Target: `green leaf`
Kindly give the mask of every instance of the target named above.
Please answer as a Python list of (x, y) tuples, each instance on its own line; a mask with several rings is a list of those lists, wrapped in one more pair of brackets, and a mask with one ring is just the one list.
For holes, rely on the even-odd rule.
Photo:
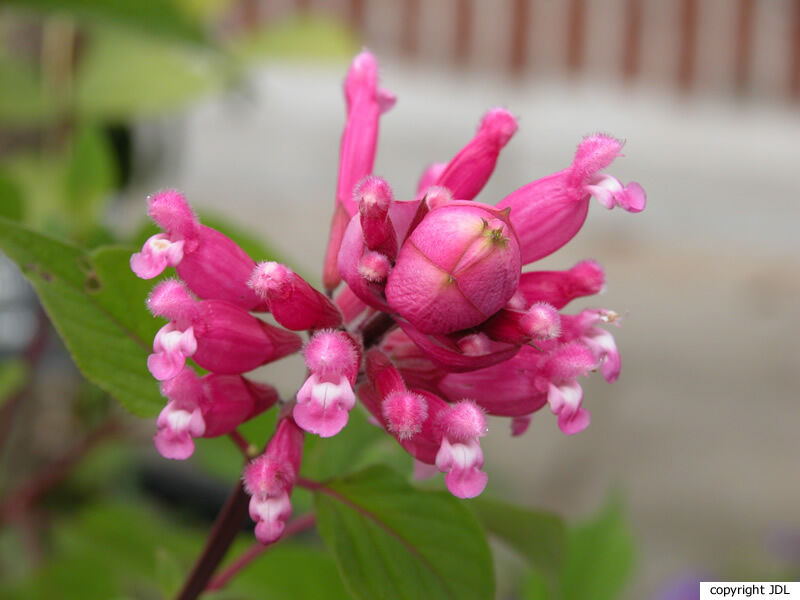
[(13, 221), (21, 221), (24, 216), (23, 193), (21, 188), (17, 182), (7, 173), (0, 171), (0, 217), (4, 217)]
[(551, 580), (557, 578), (564, 560), (566, 537), (566, 528), (562, 519), (556, 515), (548, 512), (532, 510), (483, 497), (471, 501), (470, 505), (488, 532), (496, 536), (526, 558), (532, 566), (542, 571)]
[(131, 250), (112, 247), (100, 248), (88, 254), (74, 246), (26, 229), (7, 220), (0, 219), (0, 247), (21, 269), (34, 286), (46, 311), (81, 371), (91, 381), (118, 399), (128, 409), (138, 416), (155, 416), (163, 404), (156, 383), (146, 369), (146, 358), (150, 351), (153, 337), (160, 324), (146, 310), (144, 301), (154, 282), (137, 279), (128, 266)]
[(223, 73), (213, 57), (196, 52), (191, 53), (175, 45), (131, 33), (117, 28), (96, 27), (91, 30), (86, 55), (75, 76), (75, 107), (78, 114), (89, 118), (120, 121), (135, 117), (164, 114), (177, 109), (201, 95), (221, 85)]
[(494, 595), (494, 578), (491, 553), (481, 527), (474, 516), (461, 501), (444, 492), (424, 492), (411, 487), (401, 476), (383, 467), (373, 467), (354, 475), (328, 481), (314, 492), (320, 536), (335, 556), (342, 577), (351, 593), (360, 599), (488, 599)]
[(0, 407), (24, 386), (29, 376), (29, 369), (25, 361), (18, 359), (10, 359), (0, 363)]
[(532, 568), (528, 573), (523, 583), (522, 596), (523, 600), (550, 600), (552, 596), (549, 591), (548, 581), (542, 573)]
[(302, 475), (315, 480), (322, 480), (351, 473), (379, 462), (385, 464), (392, 454), (396, 454), (405, 457), (405, 461), (410, 467), (410, 456), (389, 436), (381, 429), (368, 422), (365, 411), (360, 408), (355, 408), (350, 415), (344, 435), (327, 438), (316, 436), (306, 436), (302, 469)]
[(100, 219), (110, 194), (116, 186), (117, 177), (115, 164), (107, 138), (96, 128), (87, 126), (80, 129), (73, 139), (72, 150), (68, 161), (65, 180), (65, 199), (69, 214), (81, 229), (87, 229)]
[(347, 592), (337, 570), (336, 564), (330, 554), (318, 549), (303, 547), (297, 544), (282, 542), (238, 574), (225, 589), (231, 592), (231, 598), (267, 598), (271, 600), (322, 599), (327, 600), (350, 600), (351, 596)]
[(624, 517), (621, 501), (613, 498), (600, 513), (590, 521), (571, 530), (568, 535), (566, 557), (561, 579), (561, 600), (584, 600), (589, 597), (595, 600), (612, 600), (618, 597), (632, 571), (634, 559), (634, 542)]
[(172, 0), (6, 0), (7, 4), (50, 13), (66, 14), (82, 19), (95, 20), (137, 29), (143, 33), (159, 35), (168, 38), (198, 43), (206, 41), (206, 37), (198, 22), (190, 18), (188, 13), (181, 9), (181, 3)]

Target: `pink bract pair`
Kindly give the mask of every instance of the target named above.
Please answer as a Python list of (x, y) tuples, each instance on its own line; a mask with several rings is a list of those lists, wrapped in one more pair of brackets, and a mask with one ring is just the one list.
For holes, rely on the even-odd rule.
[[(510, 417), (512, 435), (524, 433), (534, 412), (548, 405), (564, 434), (578, 433), (590, 423), (578, 378), (598, 369), (609, 383), (617, 379), (621, 361), (612, 335), (600, 326), (619, 321), (614, 311), (587, 308), (573, 315), (560, 312), (572, 300), (603, 291), (604, 270), (592, 260), (582, 261), (566, 271), (522, 271), (523, 267), (556, 251), (576, 234), (585, 221), (592, 196), (606, 207), (638, 212), (645, 208), (645, 193), (637, 183), (625, 184), (603, 172), (620, 154), (623, 142), (606, 135), (591, 135), (581, 141), (570, 167), (523, 186), (493, 205), (473, 201), (492, 175), (499, 153), (518, 129), (514, 115), (498, 107), (485, 114), (473, 139), (447, 163), (435, 163), (423, 171), (413, 200), (396, 200), (389, 184), (373, 172), (380, 117), (396, 103), (393, 95), (378, 85), (378, 63), (367, 51), (355, 58), (345, 80), (346, 120), (340, 148), (339, 181), (322, 279), (328, 295), (321, 293), (286, 266), (275, 262), (256, 263), (228, 237), (200, 223), (181, 194), (169, 189), (148, 198), (148, 214), (164, 232), (151, 237), (131, 259), (131, 268), (141, 278), (153, 278), (173, 266), (180, 280), (167, 279), (156, 285), (147, 302), (154, 315), (168, 319), (155, 338), (148, 366), (168, 401), (157, 422), (156, 447), (167, 458), (185, 459), (194, 451), (194, 439), (232, 433), (240, 424), (279, 403), (283, 405), (275, 434), (264, 452), (244, 469), (258, 539), (265, 543), (277, 540), (291, 511), (290, 495), (301, 465), (303, 431), (329, 438), (343, 430), (358, 397), (378, 424), (418, 461), (444, 471), (447, 488), (457, 497), (468, 498), (482, 493), (487, 481), (479, 439), (487, 433), (487, 415)], [(301, 350), (310, 373), (293, 400), (281, 403), (273, 387), (244, 378), (243, 373)], [(270, 311), (278, 325), (271, 325), (251, 313)], [(210, 373), (200, 376), (186, 363), (190, 359)], [(306, 344), (295, 331), (308, 331)]]

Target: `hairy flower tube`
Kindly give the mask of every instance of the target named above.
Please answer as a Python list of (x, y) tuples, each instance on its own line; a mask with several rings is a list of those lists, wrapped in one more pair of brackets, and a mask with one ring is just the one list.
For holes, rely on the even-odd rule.
[[(398, 199), (388, 181), (373, 172), (380, 119), (395, 104), (395, 96), (379, 85), (377, 60), (367, 51), (356, 56), (344, 80), (345, 120), (330, 236), (323, 264), (323, 294), (286, 265), (271, 261), (257, 262), (225, 235), (201, 224), (181, 193), (170, 189), (148, 197), (148, 214), (164, 231), (149, 238), (131, 260), (131, 269), (142, 278), (154, 278), (173, 266), (178, 278), (159, 281), (148, 299), (148, 309), (166, 322), (156, 335), (147, 365), (168, 401), (157, 422), (156, 449), (167, 458), (184, 459), (192, 453), (196, 439), (233, 432), (242, 423), (275, 405), (282, 407), (276, 430), (264, 453), (246, 466), (244, 477), (257, 537), (263, 544), (278, 540), (291, 510), (291, 494), (301, 469), (304, 431), (324, 438), (347, 434), (347, 425), (359, 400), (375, 422), (420, 464), (444, 473), (444, 483), (453, 495), (466, 499), (482, 493), (488, 481), (480, 439), (488, 433), (489, 417), (508, 417), (512, 436), (525, 433), (533, 414), (547, 406), (562, 432), (572, 436), (590, 423), (580, 380), (596, 370), (610, 383), (620, 375), (620, 354), (606, 324), (620, 325), (617, 313), (600, 307), (564, 312), (573, 301), (603, 292), (606, 274), (598, 263), (586, 259), (564, 270), (522, 270), (570, 241), (584, 224), (592, 197), (607, 209), (618, 207), (633, 213), (643, 210), (647, 199), (638, 183), (624, 184), (604, 171), (621, 155), (622, 141), (601, 133), (581, 139), (571, 163), (559, 172), (527, 183), (500, 199), (475, 200), (490, 177), (501, 152), (518, 130), (517, 118), (505, 108), (488, 109), (471, 139), (448, 161), (425, 166), (412, 199)], [(294, 398), (279, 400), (275, 389), (242, 376), (258, 366), (301, 351), (308, 371)], [(250, 313), (271, 312), (275, 326)], [(196, 375), (192, 362), (209, 373)]]

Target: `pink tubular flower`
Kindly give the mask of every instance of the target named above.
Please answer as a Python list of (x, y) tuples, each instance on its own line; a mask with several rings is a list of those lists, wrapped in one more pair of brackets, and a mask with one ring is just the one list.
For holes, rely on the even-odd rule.
[(275, 433), (263, 454), (254, 460), (245, 468), (243, 478), (246, 491), (251, 497), (249, 507), (250, 517), (256, 523), (255, 536), (263, 544), (269, 544), (279, 539), (283, 532), (286, 520), (291, 516), (292, 509), (290, 499), (290, 495), (296, 481), (302, 459), (303, 433), (289, 415), (280, 419)]
[(341, 313), (331, 301), (321, 293), (313, 288), (303, 279), (286, 266), (275, 262), (262, 262), (257, 265), (247, 284), (262, 298), (266, 301), (273, 316), (280, 325), (292, 330), (305, 330), (339, 326), (342, 321)]
[(220, 300), (195, 300), (181, 283), (170, 279), (157, 285), (148, 299), (148, 307), (154, 315), (167, 318), (171, 321), (156, 334), (153, 346), (153, 353), (148, 358), (148, 368), (157, 380), (171, 379), (181, 371), (187, 358), (192, 357), (201, 367), (223, 374), (240, 374), (299, 350), (302, 343), (297, 335), (259, 320), (234, 304)]
[(435, 165), (429, 168), (419, 185), (424, 190), (422, 183), (441, 186), (449, 189), (456, 200), (473, 200), (483, 188), (493, 172), (500, 152), (517, 130), (517, 121), (506, 109), (494, 108), (483, 117), (475, 137), (438, 173), (439, 168)]
[(356, 184), (372, 172), (375, 156), (380, 114), (389, 110), (394, 104), (395, 98), (392, 93), (378, 86), (378, 65), (373, 55), (365, 51), (355, 57), (347, 74), (344, 85), (347, 108), (347, 118), (341, 141), (339, 173), (336, 196), (336, 204), (324, 266), (323, 281), (326, 289), (332, 290), (338, 285), (340, 278), (336, 268), (337, 258), (343, 234), (349, 220), (357, 211), (357, 202), (353, 197)]
[(608, 383), (612, 383), (617, 380), (621, 367), (621, 360), (612, 334), (596, 325), (600, 323), (613, 323), (619, 326), (619, 315), (613, 311), (602, 309), (587, 309), (576, 315), (564, 315), (565, 339), (578, 340), (590, 349), (599, 365), (601, 373)]
[(555, 174), (533, 182), (519, 189), (500, 201), (497, 208), (511, 208), (511, 221), (519, 237), (522, 263), (527, 264), (550, 254), (568, 242), (578, 232), (586, 218), (590, 197), (595, 194), (604, 206), (611, 208), (615, 204), (631, 212), (639, 212), (645, 208), (646, 198), (643, 189), (637, 184), (630, 184), (626, 189), (616, 180), (599, 172), (611, 164), (621, 151), (622, 142), (606, 135), (599, 134), (584, 138), (577, 150), (572, 166)]
[(247, 287), (248, 279), (255, 265), (254, 261), (232, 240), (218, 231), (200, 224), (182, 194), (174, 190), (165, 190), (148, 197), (148, 214), (166, 233), (153, 235), (145, 243), (141, 252), (132, 255), (130, 265), (136, 275), (145, 279), (151, 279), (162, 273), (166, 267), (173, 266), (190, 289), (201, 298), (226, 300), (249, 310), (264, 310), (263, 302)]
[(579, 375), (587, 375), (589, 371), (595, 368), (597, 363), (593, 353), (583, 344), (571, 343), (560, 347), (549, 359), (543, 367), (543, 377), (548, 380), (547, 401), (551, 410), (558, 418), (558, 425), (563, 433), (570, 435), (580, 432), (589, 425), (590, 417), (589, 412), (581, 407), (583, 394), (581, 386), (575, 381)]
[(435, 464), (439, 471), (446, 473), (445, 482), (450, 492), (457, 497), (470, 498), (479, 495), (485, 487), (488, 477), (481, 469), (483, 462), (483, 455), (478, 439), (487, 433), (485, 415), (476, 404), (466, 399), (451, 406), (434, 394), (421, 390), (407, 390), (399, 372), (384, 353), (372, 349), (366, 356), (366, 371), (369, 382), (359, 387), (359, 396), (378, 422), (418, 461), (428, 464)]
[(421, 194), (430, 187), (436, 185), (445, 169), (447, 168), (448, 164), (446, 163), (432, 163), (424, 170), (417, 184), (417, 195)]
[(579, 297), (588, 296), (601, 293), (605, 286), (605, 277), (602, 267), (594, 261), (586, 260), (578, 263), (568, 270), (564, 271), (535, 271), (523, 273), (521, 277), (518, 292), (528, 304), (539, 302), (546, 302), (558, 309), (562, 308), (571, 301)]
[(484, 460), (478, 437), (485, 436), (488, 430), (484, 414), (474, 402), (464, 400), (446, 409), (439, 415), (439, 425), (442, 430), (442, 442), (436, 457), (436, 465), (439, 470), (446, 473), (445, 481), (450, 492), (459, 498), (471, 498), (479, 495), (486, 485), (488, 477), (481, 469)]
[(330, 437), (340, 432), (347, 423), (349, 412), (355, 404), (355, 397), (353, 389), (360, 364), (359, 350), (353, 341), (346, 333), (340, 331), (326, 330), (315, 333), (304, 349), (304, 357), (311, 374), (297, 393), (297, 403), (294, 408), (293, 416), (298, 425), (306, 431), (325, 437)]
[(524, 417), (537, 411), (547, 404), (558, 417), (559, 428), (565, 433), (574, 434), (585, 428), (589, 421), (589, 412), (581, 408), (582, 391), (576, 377), (587, 374), (597, 366), (597, 361), (593, 353), (585, 345), (578, 343), (570, 343), (556, 346), (551, 352), (544, 352), (528, 347), (523, 347), (519, 354), (509, 361), (481, 370), (465, 373), (454, 373), (444, 376), (439, 386), (445, 396), (451, 399), (468, 396), (490, 414), (501, 416)]
[[(156, 334), (147, 365), (169, 400), (158, 420), (155, 446), (166, 458), (185, 458), (192, 454), (196, 438), (224, 434), (277, 402), (275, 389), (244, 379), (240, 374), (301, 349), (301, 338), (291, 331), (308, 331), (310, 338), (302, 352), (309, 373), (293, 400), (286, 405), (265, 453), (247, 466), (243, 475), (258, 540), (268, 544), (278, 539), (291, 512), (290, 496), (299, 471), (304, 431), (328, 438), (342, 432), (358, 397), (369, 412), (370, 418), (415, 459), (415, 472), (439, 470), (451, 494), (465, 499), (479, 495), (488, 483), (479, 439), (487, 433), (487, 415), (509, 418), (512, 436), (528, 430), (533, 414), (548, 406), (562, 432), (571, 436), (590, 425), (579, 378), (598, 370), (609, 383), (618, 378), (622, 361), (613, 336), (602, 325), (619, 321), (612, 310), (578, 308), (573, 315), (560, 312), (570, 303), (605, 290), (605, 273), (598, 263), (586, 259), (565, 270), (532, 270), (522, 274), (523, 266), (551, 254), (575, 236), (584, 223), (592, 196), (603, 206), (635, 213), (645, 209), (646, 193), (637, 183), (624, 184), (604, 171), (621, 155), (623, 142), (603, 133), (583, 138), (568, 168), (522, 186), (494, 205), (474, 201), (492, 175), (500, 153), (517, 131), (517, 118), (501, 107), (485, 113), (472, 139), (447, 163), (433, 163), (424, 170), (412, 199), (396, 197), (390, 183), (373, 173), (380, 116), (396, 102), (394, 96), (379, 86), (377, 61), (366, 51), (355, 56), (344, 81), (346, 111), (332, 221), (323, 270), (324, 295), (282, 263), (255, 263), (232, 240), (198, 222), (182, 195), (170, 189), (148, 198), (148, 214), (161, 228), (130, 261), (138, 276), (151, 279), (172, 265), (184, 283), (168, 280), (157, 284), (147, 301), (152, 314), (169, 320)], [(269, 325), (248, 312), (269, 309), (280, 327)], [(186, 363), (189, 358), (212, 373), (199, 377)]]
[(166, 458), (182, 460), (188, 458), (194, 451), (194, 437), (216, 437), (231, 432), (244, 422), (267, 410), (278, 401), (277, 391), (271, 386), (254, 382), (237, 375), (226, 375), (210, 374), (200, 377), (189, 367), (184, 367), (182, 371), (172, 379), (162, 382), (161, 387), (162, 394), (170, 400), (157, 419), (158, 431), (154, 437), (155, 445), (160, 454)]

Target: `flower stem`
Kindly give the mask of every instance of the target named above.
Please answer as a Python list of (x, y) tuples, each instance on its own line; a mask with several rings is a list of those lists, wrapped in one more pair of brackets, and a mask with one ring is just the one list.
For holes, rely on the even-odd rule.
[[(228, 582), (233, 577), (253, 560), (271, 548), (272, 544), (264, 545), (256, 541), (251, 547), (240, 556), (223, 572), (218, 576), (211, 580), (205, 591), (212, 591), (222, 589)], [(286, 526), (280, 540), (282, 540), (294, 534), (308, 529), (314, 525), (315, 521), (315, 514), (308, 514), (294, 520)]]
[(396, 321), (392, 316), (385, 313), (378, 313), (369, 319), (360, 327), (363, 338), (363, 344), (366, 349), (378, 344), (387, 332), (396, 326)]
[(237, 429), (228, 434), (228, 436), (240, 450), (246, 460), (250, 460), (259, 454), (258, 448), (249, 442)]
[(201, 555), (196, 562), (176, 600), (195, 600), (204, 590), (211, 579), (214, 572), (242, 527), (248, 511), (249, 497), (244, 490), (241, 480), (232, 492), (219, 514), (213, 526)]

